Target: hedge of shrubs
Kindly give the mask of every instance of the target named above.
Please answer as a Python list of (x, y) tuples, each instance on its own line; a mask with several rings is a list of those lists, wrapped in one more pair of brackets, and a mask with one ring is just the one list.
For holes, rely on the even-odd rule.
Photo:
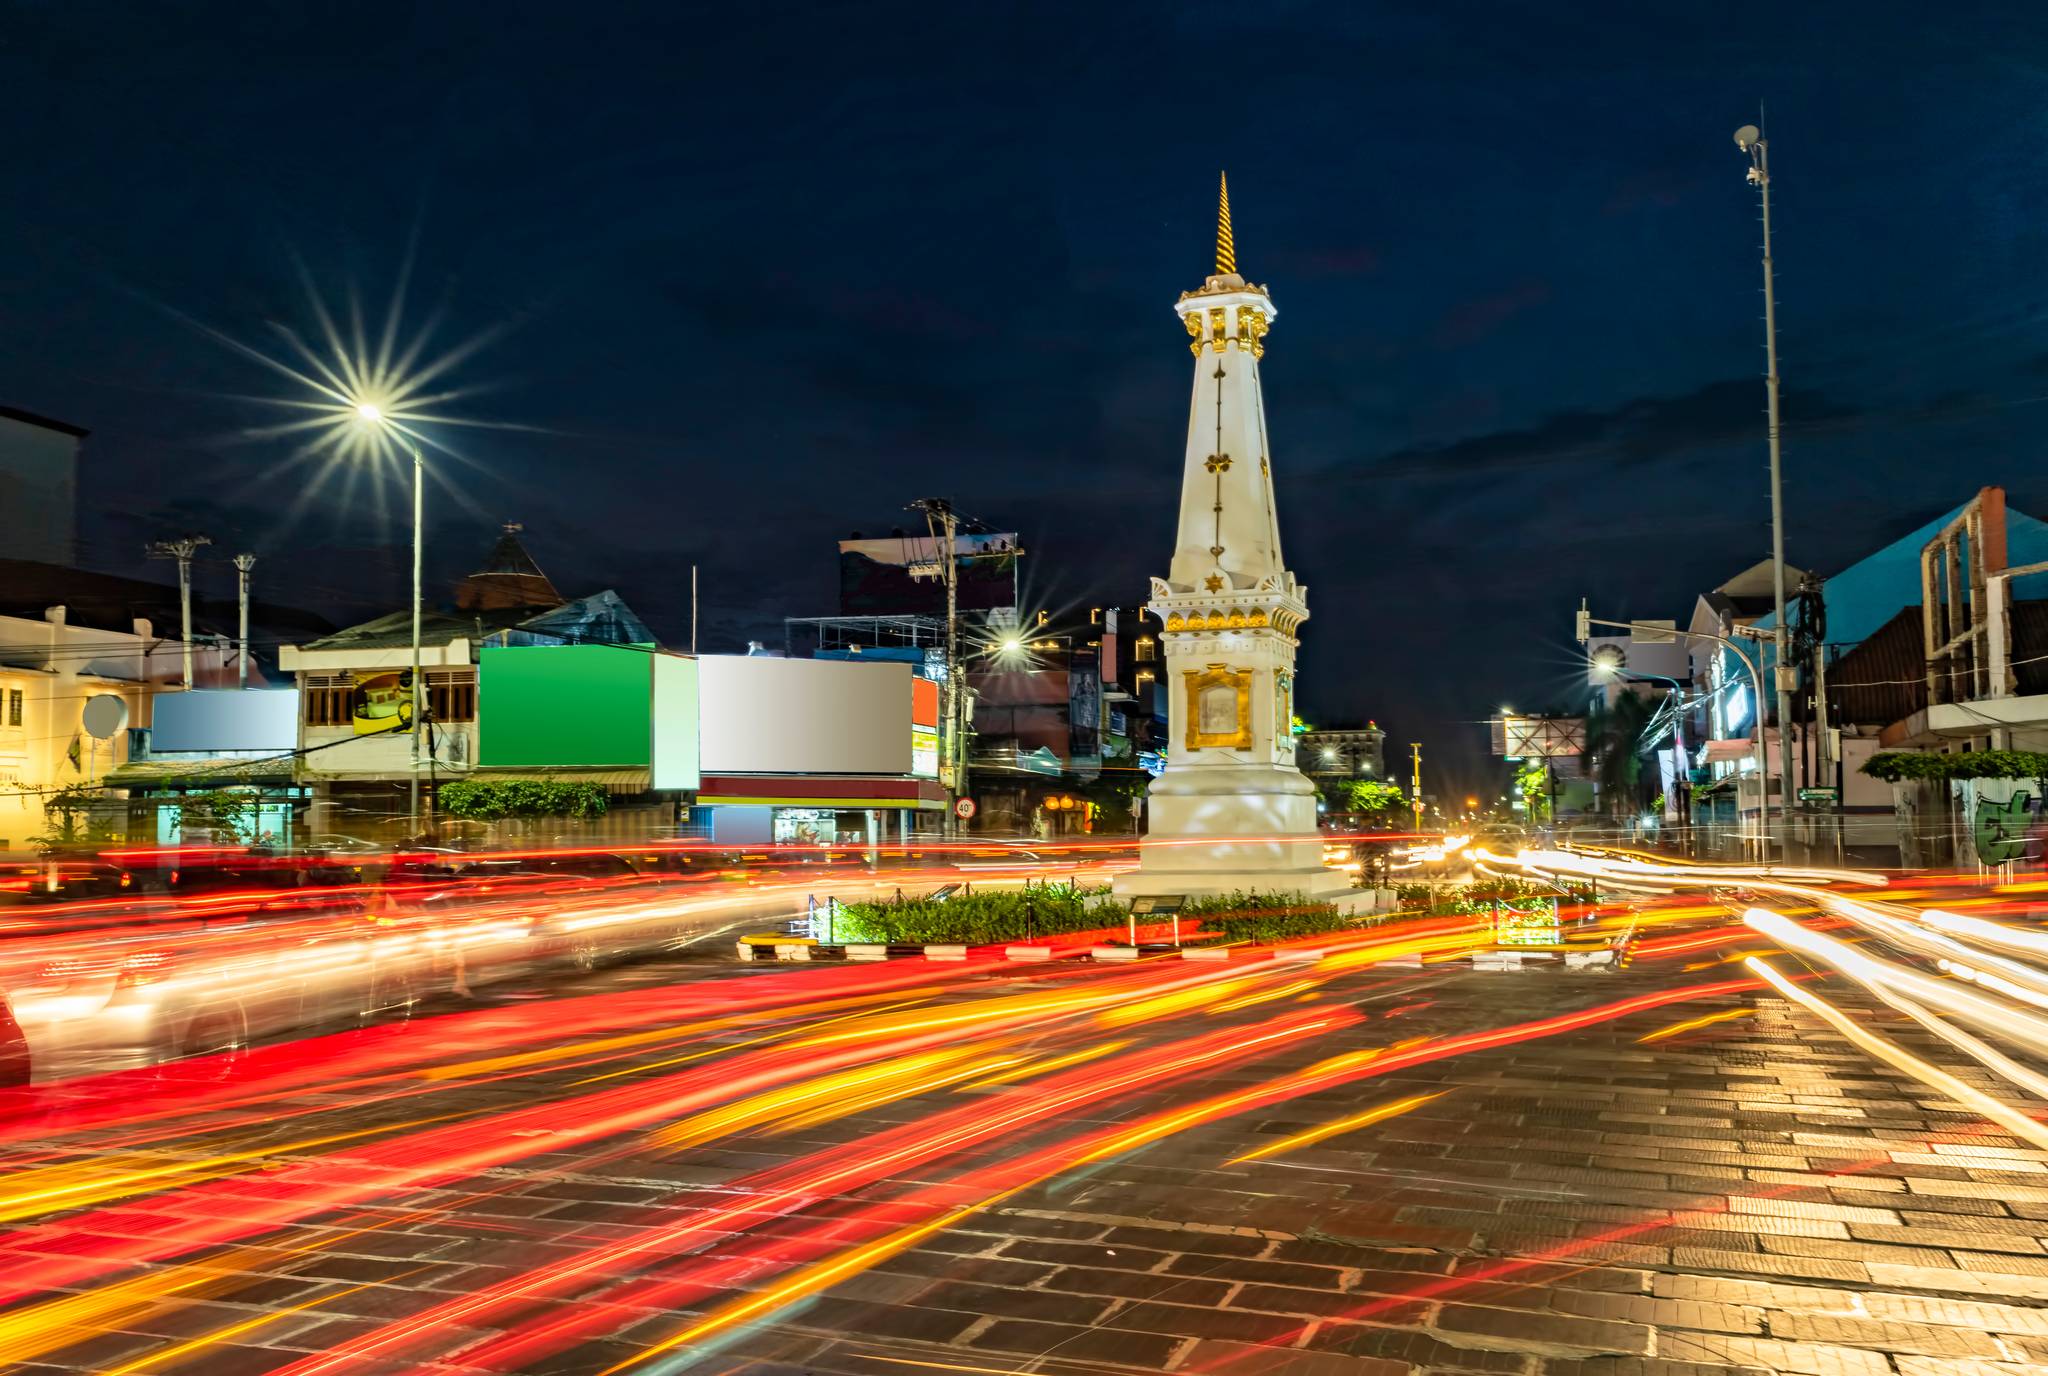
[(1110, 900), (1108, 887), (1082, 889), (1066, 884), (1028, 884), (1021, 890), (998, 889), (958, 893), (944, 898), (906, 897), (879, 902), (856, 902), (842, 905), (837, 926), (842, 941), (911, 945), (934, 944), (981, 945), (1025, 941), (1035, 937), (1103, 928), (1125, 921), (1126, 909)]
[(439, 784), (436, 795), (437, 810), (452, 817), (483, 821), (517, 818), (563, 817), (592, 818), (605, 815), (610, 799), (604, 787), (592, 783), (542, 779), (538, 780), (455, 780)]
[(1985, 750), (1943, 754), (1931, 754), (1912, 752), (1879, 752), (1861, 766), (1862, 773), (1888, 782), (1898, 782), (1909, 779), (1945, 780), (1987, 778), (2039, 779), (2048, 776), (2048, 753), (2010, 750)]
[[(911, 945), (932, 944), (985, 945), (1025, 941), (1062, 934), (1124, 928), (1130, 915), (1127, 907), (1113, 900), (1107, 887), (1083, 889), (1061, 884), (1031, 884), (1021, 889), (961, 893), (943, 898), (913, 897), (842, 905), (836, 931), (842, 941)], [(1301, 894), (1263, 894), (1240, 892), (1194, 900), (1180, 914), (1191, 936), (1233, 942), (1273, 942), (1347, 929), (1361, 924), (1327, 902), (1313, 902)], [(1166, 919), (1156, 916), (1141, 919), (1150, 925)]]

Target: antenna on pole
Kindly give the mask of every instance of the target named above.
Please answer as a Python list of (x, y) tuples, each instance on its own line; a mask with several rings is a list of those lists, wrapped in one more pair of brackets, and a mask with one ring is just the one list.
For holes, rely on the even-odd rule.
[(155, 542), (148, 547), (149, 557), (176, 559), (178, 567), (181, 609), (182, 676), (184, 688), (189, 691), (195, 686), (192, 647), (193, 638), (191, 604), (191, 562), (197, 550), (212, 543), (211, 538), (203, 535), (188, 535), (175, 540)]
[(249, 633), (251, 572), (258, 559), (253, 553), (245, 552), (234, 555), (232, 561), (238, 575), (238, 688), (247, 689), (249, 661)]

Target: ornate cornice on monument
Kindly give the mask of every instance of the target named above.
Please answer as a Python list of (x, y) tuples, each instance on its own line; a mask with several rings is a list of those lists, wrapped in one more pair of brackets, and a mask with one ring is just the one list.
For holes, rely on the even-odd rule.
[(1291, 638), (1308, 615), (1305, 589), (1289, 575), (1284, 581), (1273, 576), (1262, 579), (1256, 586), (1243, 589), (1182, 589), (1156, 577), (1152, 581), (1152, 597), (1148, 606), (1167, 636), (1224, 631), (1271, 631)]

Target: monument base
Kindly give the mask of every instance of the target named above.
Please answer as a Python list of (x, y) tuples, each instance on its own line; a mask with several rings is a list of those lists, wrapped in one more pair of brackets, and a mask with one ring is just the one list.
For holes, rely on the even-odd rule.
[(1312, 901), (1333, 903), (1341, 914), (1356, 916), (1385, 910), (1390, 906), (1382, 890), (1358, 890), (1344, 874), (1319, 866), (1312, 870), (1274, 869), (1236, 871), (1147, 868), (1117, 876), (1111, 884), (1115, 899), (1127, 903), (1138, 898), (1183, 895), (1192, 900), (1237, 893), (1253, 893), (1263, 895), (1302, 894)]
[(1152, 783), (1147, 802), (1150, 830), (1140, 845), (1140, 867), (1113, 880), (1113, 894), (1121, 901), (1143, 897), (1185, 895), (1192, 899), (1241, 892), (1271, 895), (1299, 893), (1317, 902), (1333, 902), (1346, 914), (1371, 913), (1386, 906), (1377, 891), (1355, 889), (1349, 876), (1322, 865), (1323, 839), (1317, 827), (1314, 785), (1295, 769), (1286, 766), (1230, 764), (1172, 770)]

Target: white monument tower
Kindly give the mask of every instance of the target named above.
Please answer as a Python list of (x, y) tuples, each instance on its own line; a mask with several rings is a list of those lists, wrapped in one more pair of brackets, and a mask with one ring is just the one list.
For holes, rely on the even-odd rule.
[(1348, 876), (1322, 866), (1314, 784), (1297, 769), (1291, 728), (1296, 631), (1307, 617), (1306, 594), (1282, 558), (1259, 373), (1265, 338), (1276, 311), (1264, 287), (1249, 284), (1237, 273), (1226, 180), (1221, 187), (1215, 271), (1198, 290), (1182, 294), (1175, 308), (1193, 342), (1194, 379), (1175, 546), (1167, 578), (1152, 578), (1149, 610), (1161, 624), (1171, 725), (1166, 768), (1148, 790), (1149, 825), (1139, 868), (1115, 881), (1119, 898), (1229, 892), (1298, 893), (1369, 907), (1372, 896), (1352, 889)]

